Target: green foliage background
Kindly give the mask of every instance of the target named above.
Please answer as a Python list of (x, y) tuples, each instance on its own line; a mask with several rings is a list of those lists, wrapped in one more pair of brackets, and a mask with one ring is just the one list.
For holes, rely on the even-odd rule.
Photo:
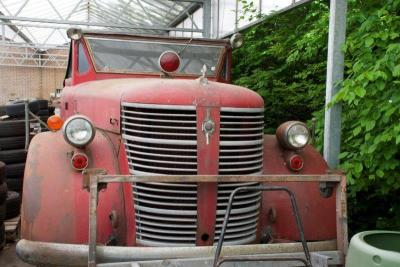
[[(342, 129), (341, 168), (345, 170), (348, 180), (350, 229), (352, 233), (363, 230), (380, 228), (400, 230), (400, 0), (371, 1), (349, 0), (347, 24), (347, 39), (345, 47), (345, 79), (341, 90), (334, 101), (342, 103), (343, 108)], [(316, 0), (311, 3), (282, 14), (267, 18), (264, 22), (245, 31), (245, 43), (243, 47), (234, 52), (234, 67), (233, 71), (234, 83), (251, 88), (259, 93), (265, 100), (266, 131), (272, 133), (280, 123), (292, 119), (308, 121), (314, 116), (317, 120), (317, 147), (321, 149), (323, 141), (323, 124), (329, 11), (327, 1)]]

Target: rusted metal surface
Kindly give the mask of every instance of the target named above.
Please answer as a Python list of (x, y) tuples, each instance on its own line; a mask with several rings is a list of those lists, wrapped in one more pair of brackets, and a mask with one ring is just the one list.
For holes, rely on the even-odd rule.
[(347, 255), (348, 245), (348, 238), (347, 209), (346, 186), (346, 177), (342, 174), (340, 183), (336, 189), (336, 212), (337, 242), (337, 248), (345, 254), (343, 255)]
[[(219, 106), (215, 107), (219, 101), (217, 96), (212, 94), (213, 88), (203, 91), (204, 95), (198, 104), (196, 109), (197, 123), (197, 174), (200, 175), (213, 174), (217, 175), (219, 168), (217, 159), (219, 151)], [(209, 245), (213, 245), (214, 237), (215, 224), (209, 222), (215, 222), (216, 218), (217, 196), (217, 185), (214, 181), (210, 183), (198, 183), (197, 194), (197, 222), (196, 245), (202, 246)], [(203, 131), (202, 126), (203, 122), (207, 120), (212, 120), (216, 126), (213, 133), (207, 138)]]
[[(65, 143), (60, 132), (45, 132), (35, 136), (31, 142), (26, 164), (24, 179), (24, 193), (22, 198), (21, 221), (21, 237), (30, 240), (77, 244), (88, 243), (88, 209), (89, 193), (82, 188), (83, 180), (83, 174), (72, 169), (69, 158), (74, 148)], [(105, 244), (113, 231), (109, 219), (110, 210), (116, 210), (123, 221), (125, 217), (125, 207), (122, 190), (122, 185), (115, 184), (109, 186), (106, 191), (100, 193), (100, 201), (102, 208), (99, 212), (99, 242)], [(91, 168), (100, 166), (106, 169), (108, 173), (116, 173), (115, 165), (117, 160), (108, 140), (101, 134), (96, 134), (95, 140), (85, 150), (89, 158)], [(120, 239), (126, 238), (126, 232), (125, 225), (121, 224), (120, 228), (124, 232), (119, 234)]]
[[(97, 214), (98, 192), (97, 184), (102, 183), (131, 183), (137, 181), (138, 177), (130, 175), (123, 176), (113, 175), (92, 175), (90, 178), (90, 183), (89, 230), (90, 235), (88, 263), (88, 266), (92, 267), (96, 267), (97, 253)], [(225, 231), (229, 220), (230, 210), (231, 209), (235, 194), (240, 191), (246, 190), (247, 191), (251, 190), (275, 191), (284, 191), (289, 194), (296, 221), (297, 229), (299, 233), (307, 264), (306, 266), (311, 266), (311, 260), (308, 246), (305, 239), (302, 223), (299, 214), (294, 194), (286, 187), (270, 186), (261, 186), (257, 187), (240, 187), (236, 189), (231, 193), (228, 204), (223, 226), (221, 231), (221, 235), (215, 252), (215, 258), (213, 266), (218, 266), (218, 259), (221, 253)], [(258, 182), (267, 180), (274, 176), (258, 176)], [(195, 179), (194, 182), (202, 182), (202, 176), (187, 176)], [(240, 181), (246, 181), (247, 176), (242, 175), (235, 177)], [(161, 177), (148, 176), (144, 177), (149, 177), (149, 181), (155, 181)], [(171, 182), (177, 181), (175, 180), (181, 176), (164, 176), (172, 179)], [(226, 176), (207, 176), (217, 178)], [(334, 175), (340, 179), (342, 178), (338, 175)]]
[[(167, 267), (185, 266), (196, 267), (209, 267), (212, 263), (212, 259), (208, 258), (197, 258), (195, 259), (177, 259), (153, 261), (140, 261), (130, 262), (106, 263), (98, 264), (98, 267)], [(267, 261), (244, 261), (238, 262), (230, 261), (226, 261), (223, 266), (226, 267), (235, 267), (239, 266), (252, 267), (295, 267), (304, 266), (301, 262), (295, 261), (285, 261), (275, 262)], [(343, 265), (343, 257), (336, 251), (332, 251), (328, 252), (317, 252), (310, 254), (315, 261), (312, 267), (341, 266)], [(291, 254), (284, 253), (280, 254), (273, 254), (263, 257), (268, 258), (276, 257), (277, 259), (286, 258), (294, 258), (303, 259), (301, 253), (293, 253)], [(245, 256), (250, 257), (254, 256)]]
[[(99, 245), (97, 248), (97, 260), (99, 263), (112, 262), (147, 261), (170, 259), (184, 259), (205, 258), (209, 259), (209, 266), (211, 266), (216, 247), (209, 246), (193, 247), (112, 247)], [(18, 242), (17, 247), (17, 255), (23, 260), (34, 265), (44, 264), (45, 265), (87, 266), (88, 256), (88, 245), (68, 244), (29, 241), (23, 239)], [(289, 254), (300, 257), (304, 255), (301, 243), (282, 243), (280, 244), (262, 244), (252, 245), (224, 246), (221, 253), (222, 257), (242, 255), (252, 255), (267, 254), (273, 257), (278, 256), (286, 257)], [(344, 263), (341, 252), (336, 250), (336, 241), (322, 241), (320, 242), (309, 242), (308, 246), (311, 252), (317, 252), (321, 254), (331, 255), (336, 260), (329, 263), (339, 265)]]
[[(296, 221), (296, 227), (299, 233), (305, 256), (306, 260), (304, 262), (306, 266), (311, 266), (311, 259), (309, 249), (306, 241), (304, 236), (304, 232), (302, 222), (298, 210), (296, 199), (292, 191), (290, 191), (287, 187), (271, 186), (258, 186), (256, 187), (240, 187), (234, 190), (230, 195), (228, 204), (223, 225), (221, 232), (220, 239), (217, 245), (216, 250), (213, 267), (217, 267), (222, 264), (219, 260), (220, 255), (223, 244), (224, 238), (230, 215), (232, 206), (234, 202), (234, 198), (237, 193), (241, 191), (263, 191), (267, 192), (276, 191), (283, 191), (289, 195), (293, 213)], [(274, 259), (263, 259), (269, 261), (278, 261), (280, 260)]]
[(218, 267), (227, 262), (241, 262), (239, 263), (248, 262), (264, 262), (262, 263), (269, 262), (281, 262), (279, 263), (286, 262), (295, 262), (299, 263), (299, 262), (303, 264), (302, 266), (309, 266), (309, 265), (305, 259), (301, 258), (297, 258), (289, 257), (285, 258), (281, 257), (276, 257), (276, 258), (268, 256), (241, 256), (239, 257), (227, 257), (223, 258), (219, 261), (217, 263), (214, 267)]
[[(295, 193), (298, 203), (300, 213), (303, 220), (305, 235), (307, 240), (327, 240), (336, 238), (336, 199), (335, 195), (325, 198), (320, 195), (319, 189), (319, 185), (322, 180), (313, 182), (305, 183), (301, 181), (295, 182), (287, 182), (281, 179), (281, 182), (266, 183), (266, 185), (285, 186)], [(296, 229), (295, 222), (291, 214), (291, 209), (287, 197), (284, 193), (275, 192), (263, 194), (261, 221), (261, 229), (262, 235), (266, 235), (270, 232), (273, 234), (272, 239), (300, 240)], [(280, 146), (275, 136), (271, 135), (264, 135), (264, 153), (269, 156), (264, 157), (264, 169), (263, 174), (270, 175), (279, 175), (292, 174), (295, 172), (290, 171), (285, 164), (285, 156), (286, 150)], [(322, 174), (333, 175), (328, 173), (329, 169), (319, 152), (309, 145), (297, 152), (304, 159), (304, 165), (302, 170), (296, 173), (301, 176), (308, 175), (312, 176)], [(273, 222), (268, 220), (268, 213), (271, 209), (276, 211), (276, 220)], [(337, 183), (341, 178), (337, 176), (333, 182)], [(328, 178), (325, 182), (330, 182)], [(319, 226), (324, 224), (324, 228)]]
[(338, 182), (342, 179), (340, 175), (292, 175), (251, 175), (247, 176), (235, 175), (170, 175), (159, 176), (157, 175), (151, 176), (116, 175), (98, 175), (99, 181), (104, 183), (139, 182), (268, 182), (272, 183), (283, 182), (289, 182), (287, 183), (295, 182), (310, 183), (322, 181), (327, 181)]

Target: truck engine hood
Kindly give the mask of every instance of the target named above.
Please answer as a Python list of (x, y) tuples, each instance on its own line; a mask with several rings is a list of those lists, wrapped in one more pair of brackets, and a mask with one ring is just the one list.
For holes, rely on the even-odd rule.
[(74, 112), (85, 115), (92, 119), (97, 127), (106, 130), (118, 133), (120, 132), (120, 126), (121, 102), (153, 104), (176, 105), (187, 105), (217, 107), (221, 106), (228, 107), (237, 107), (250, 108), (263, 107), (263, 100), (257, 93), (245, 88), (228, 84), (213, 82), (209, 81), (205, 83), (200, 81), (200, 79), (194, 80), (164, 79), (134, 79), (114, 79), (93, 81), (77, 85), (74, 89), (73, 104)]

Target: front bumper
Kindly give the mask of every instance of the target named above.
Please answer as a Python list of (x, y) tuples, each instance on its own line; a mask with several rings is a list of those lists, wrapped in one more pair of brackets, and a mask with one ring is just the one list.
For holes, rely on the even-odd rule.
[[(123, 247), (97, 246), (97, 260), (100, 266), (106, 267), (119, 266), (170, 266), (165, 264), (165, 259), (169, 262), (175, 262), (171, 266), (210, 266), (215, 253), (215, 247), (211, 246), (195, 247)], [(17, 245), (17, 255), (24, 261), (33, 265), (56, 266), (87, 266), (89, 249), (88, 245), (67, 244), (32, 241), (21, 239)], [(300, 243), (280, 243), (278, 244), (264, 244), (250, 245), (224, 246), (222, 250), (221, 256), (256, 255), (267, 255), (273, 257), (305, 257)], [(309, 242), (308, 244), (311, 254), (325, 255), (329, 257), (328, 262), (329, 265), (344, 265), (344, 260), (343, 253), (336, 250), (336, 241)], [(249, 263), (249, 266), (257, 266), (256, 263)], [(227, 263), (223, 265), (228, 267), (232, 263)], [(288, 264), (279, 266), (297, 266)], [(247, 266), (246, 264), (240, 263), (240, 266)]]

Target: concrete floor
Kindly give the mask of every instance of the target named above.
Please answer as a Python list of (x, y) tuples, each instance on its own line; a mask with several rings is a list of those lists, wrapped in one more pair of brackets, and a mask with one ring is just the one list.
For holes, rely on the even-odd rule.
[(15, 249), (15, 244), (17, 243), (8, 243), (0, 253), (0, 266), (3, 267), (32, 267), (34, 266), (23, 262), (17, 257)]

